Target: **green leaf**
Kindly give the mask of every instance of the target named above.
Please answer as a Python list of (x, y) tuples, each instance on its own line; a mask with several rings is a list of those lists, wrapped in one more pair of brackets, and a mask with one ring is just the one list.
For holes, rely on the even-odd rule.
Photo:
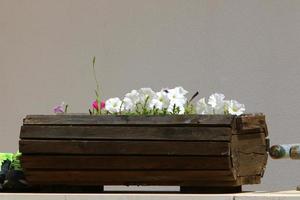
[(6, 160), (12, 161), (13, 159), (13, 154), (11, 153), (0, 153), (0, 168), (1, 170), (2, 163)]
[(20, 159), (22, 154), (19, 152), (18, 152), (14, 154), (13, 155), (11, 167), (12, 169), (17, 170), (22, 170)]

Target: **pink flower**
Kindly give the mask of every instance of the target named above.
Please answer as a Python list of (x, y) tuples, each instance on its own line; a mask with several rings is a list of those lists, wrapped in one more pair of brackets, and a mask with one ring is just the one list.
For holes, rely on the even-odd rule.
[(99, 109), (98, 106), (98, 101), (96, 100), (92, 103), (92, 107), (97, 110)]
[(53, 110), (55, 114), (64, 113), (65, 111), (65, 105), (63, 101), (60, 105), (54, 107)]
[[(92, 107), (96, 110), (99, 110), (99, 104), (97, 100), (96, 100), (92, 103)], [(100, 108), (101, 110), (105, 108), (105, 101), (101, 101), (100, 106)]]
[(102, 110), (103, 109), (105, 108), (105, 101), (103, 101), (105, 100), (101, 101), (101, 106), (100, 104)]

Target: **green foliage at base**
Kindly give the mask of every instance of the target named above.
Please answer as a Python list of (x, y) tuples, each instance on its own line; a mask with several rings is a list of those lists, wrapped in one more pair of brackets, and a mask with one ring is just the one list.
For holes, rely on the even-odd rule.
[(15, 153), (0, 153), (0, 170), (1, 168), (1, 167), (4, 161), (7, 160), (11, 161), (12, 165), (11, 163), (10, 169), (11, 168), (15, 170), (22, 170), (21, 164), (20, 161), (21, 153), (19, 152)]

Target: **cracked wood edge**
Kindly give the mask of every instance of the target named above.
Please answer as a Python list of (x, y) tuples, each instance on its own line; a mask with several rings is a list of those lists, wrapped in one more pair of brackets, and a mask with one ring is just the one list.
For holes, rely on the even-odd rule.
[(238, 116), (235, 118), (236, 122), (237, 134), (254, 133), (259, 133), (257, 132), (265, 133), (266, 138), (268, 136), (268, 132), (265, 115), (261, 113), (256, 113), (258, 114), (246, 114), (239, 116)]
[(268, 156), (267, 152), (269, 147), (269, 140), (267, 137), (267, 127), (265, 121), (265, 116), (261, 114), (252, 114), (246, 115), (238, 116), (233, 120), (231, 142), (231, 161), (234, 174), (237, 178), (237, 182), (241, 184), (255, 184), (260, 183), (260, 179), (264, 174)]

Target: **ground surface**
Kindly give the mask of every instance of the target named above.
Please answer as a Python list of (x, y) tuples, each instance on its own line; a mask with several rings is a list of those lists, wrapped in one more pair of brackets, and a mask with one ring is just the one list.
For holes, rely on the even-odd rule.
[(125, 193), (127, 192), (119, 193), (113, 193), (91, 194), (51, 194), (45, 193), (41, 194), (35, 193), (0, 193), (0, 199), (3, 200), (127, 200), (131, 199), (136, 200), (163, 200), (167, 199), (174, 200), (293, 200), (300, 199), (300, 191), (280, 191), (278, 192), (245, 192), (237, 194), (191, 194), (169, 193), (149, 193), (151, 192), (143, 193)]

